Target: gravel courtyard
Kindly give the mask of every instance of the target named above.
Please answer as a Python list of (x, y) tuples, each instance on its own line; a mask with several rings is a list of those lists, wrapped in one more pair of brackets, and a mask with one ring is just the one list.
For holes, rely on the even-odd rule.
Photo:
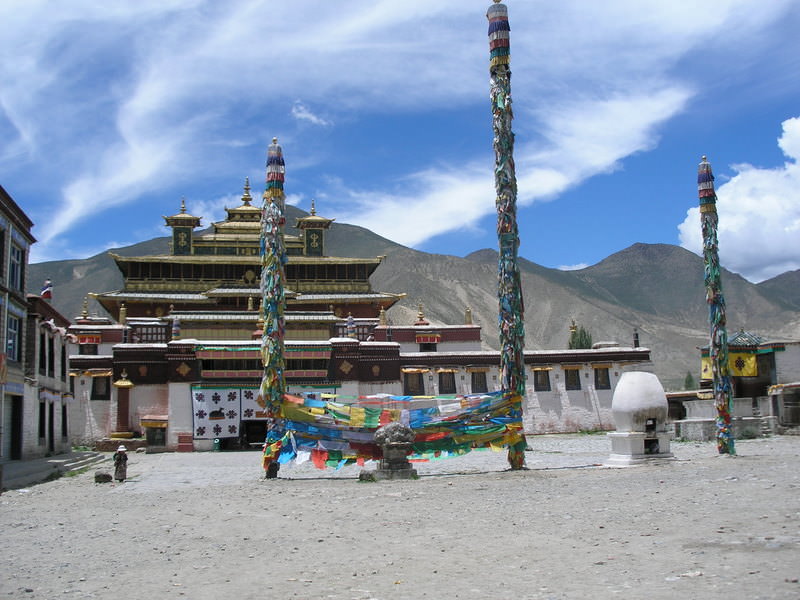
[(673, 442), (674, 459), (630, 468), (602, 468), (611, 446), (603, 434), (529, 437), (528, 470), (509, 472), (503, 453), (475, 452), (460, 458), (417, 464), (419, 480), (364, 483), (357, 481), (360, 466), (320, 472), (308, 464), (282, 469), (278, 480), (264, 480), (257, 452), (130, 455), (128, 482), (95, 485), (93, 471), (0, 495), (0, 525), (7, 557), (0, 571), (0, 596), (38, 599), (69, 598), (302, 598), (306, 599), (529, 598), (799, 598), (800, 586), (800, 436), (737, 441), (738, 457), (720, 457), (713, 443)]

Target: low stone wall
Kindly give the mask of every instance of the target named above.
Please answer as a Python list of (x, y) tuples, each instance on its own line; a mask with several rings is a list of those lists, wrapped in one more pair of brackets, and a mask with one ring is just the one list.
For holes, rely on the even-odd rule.
[(147, 448), (148, 445), (146, 439), (142, 438), (122, 439), (103, 438), (94, 442), (94, 450), (101, 452), (115, 452), (120, 445), (125, 446), (127, 452), (133, 452), (140, 448)]
[[(711, 441), (716, 439), (716, 418), (712, 419), (685, 419), (674, 422), (675, 438), (679, 440), (704, 441)], [(764, 436), (765, 431), (777, 434), (777, 419), (773, 417), (739, 417), (732, 419), (732, 430), (735, 439), (751, 439)]]

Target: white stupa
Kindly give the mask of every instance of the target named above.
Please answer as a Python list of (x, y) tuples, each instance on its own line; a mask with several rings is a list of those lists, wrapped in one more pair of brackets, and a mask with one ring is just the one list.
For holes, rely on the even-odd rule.
[(617, 384), (612, 401), (612, 412), (616, 427), (616, 431), (607, 434), (611, 441), (612, 452), (605, 464), (611, 466), (628, 466), (642, 463), (654, 459), (673, 458), (670, 448), (671, 432), (667, 430), (668, 403), (663, 387), (655, 374), (641, 371), (630, 371), (623, 373)]

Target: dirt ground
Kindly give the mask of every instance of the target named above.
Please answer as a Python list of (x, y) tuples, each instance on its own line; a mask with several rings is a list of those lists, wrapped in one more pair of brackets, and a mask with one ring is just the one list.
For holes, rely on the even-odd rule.
[(737, 442), (738, 457), (719, 457), (713, 443), (672, 443), (675, 459), (629, 468), (598, 467), (611, 449), (604, 435), (531, 437), (527, 471), (507, 472), (504, 456), (480, 451), (461, 458), (419, 465), (419, 480), (360, 483), (356, 466), (324, 473), (305, 465), (282, 469), (279, 480), (263, 480), (257, 452), (131, 455), (126, 483), (94, 484), (93, 471), (0, 495), (0, 523), (5, 557), (0, 568), (0, 598), (266, 598), (343, 599), (496, 598), (500, 599), (623, 598), (800, 598), (800, 437), (777, 437)]

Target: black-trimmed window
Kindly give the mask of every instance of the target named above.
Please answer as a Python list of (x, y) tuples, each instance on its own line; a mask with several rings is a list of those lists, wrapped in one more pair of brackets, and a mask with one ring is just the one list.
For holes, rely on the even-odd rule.
[(9, 270), (8, 287), (15, 290), (22, 291), (22, 288), (24, 280), (24, 252), (22, 248), (12, 243), (10, 251), (10, 261)]
[(534, 371), (534, 391), (551, 391), (550, 371), (545, 369), (538, 369)]
[(472, 371), (471, 374), (471, 391), (473, 394), (484, 393), (488, 392), (487, 380), (485, 371)]
[(403, 374), (404, 390), (404, 395), (411, 396), (419, 396), (424, 395), (424, 373), (407, 373), (409, 372)]
[(61, 412), (61, 433), (63, 438), (68, 438), (68, 408), (66, 402), (62, 399)]
[(573, 369), (564, 369), (565, 380), (565, 384), (566, 390), (581, 390), (580, 369), (577, 368)]
[(46, 402), (40, 399), (39, 405), (38, 422), (38, 436), (40, 440), (44, 439), (46, 435)]
[(97, 376), (92, 378), (92, 400), (110, 400), (110, 377), (102, 376)]
[(55, 338), (48, 336), (47, 343), (48, 348), (47, 359), (47, 376), (51, 377), (55, 377)]
[(438, 373), (439, 379), (439, 394), (456, 394), (455, 372), (442, 371)]
[(47, 350), (46, 341), (46, 336), (44, 332), (40, 332), (39, 339), (39, 358), (38, 371), (40, 375), (46, 375), (46, 367), (47, 363), (46, 348)]
[(600, 368), (594, 368), (595, 389), (600, 390), (607, 390), (611, 389), (611, 386), (609, 372), (609, 368), (605, 367)]

